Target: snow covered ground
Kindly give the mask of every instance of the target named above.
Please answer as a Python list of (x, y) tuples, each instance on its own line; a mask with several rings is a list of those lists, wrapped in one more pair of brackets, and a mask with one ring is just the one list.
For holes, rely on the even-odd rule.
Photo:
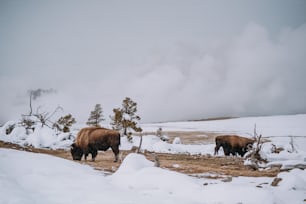
[[(219, 180), (201, 179), (154, 167), (152, 163), (139, 155), (131, 154), (126, 157), (118, 171), (111, 176), (107, 176), (102, 172), (94, 170), (90, 167), (73, 162), (46, 155), (28, 153), (12, 150), (0, 149), (0, 204), (5, 203), (90, 203), (210, 203), (303, 203), (306, 198), (306, 170), (294, 169), (288, 172), (279, 173), (278, 177), (283, 179), (276, 188), (271, 186), (272, 178), (259, 178), (237, 177), (227, 184)], [(283, 169), (289, 169), (296, 165), (306, 165), (306, 114), (299, 115), (242, 118), (214, 121), (180, 122), (149, 124), (143, 124), (142, 128), (147, 132), (154, 132), (160, 127), (165, 131), (196, 131), (226, 133), (234, 133), (244, 136), (252, 136), (255, 123), (258, 133), (271, 141), (263, 145), (262, 152), (269, 162), (267, 166), (281, 163)], [(48, 128), (37, 126), (34, 132), (26, 133), (24, 128), (16, 125), (12, 132), (7, 135), (6, 131), (9, 126), (16, 123), (11, 121), (0, 128), (0, 140), (16, 143), (22, 145), (31, 145), (38, 148), (48, 148), (53, 149), (68, 148), (73, 141), (78, 129), (74, 129), (72, 133), (58, 133)], [(200, 154), (212, 154), (215, 144), (199, 144), (189, 145), (176, 142), (172, 144), (162, 141), (154, 135), (143, 137), (142, 149), (158, 152)], [(126, 138), (122, 138), (120, 149), (129, 149), (133, 146), (138, 146), (140, 138), (134, 135), (133, 143), (129, 143)], [(272, 144), (285, 149), (278, 154), (271, 152)]]
[(4, 149), (0, 149), (0, 203), (18, 203), (22, 204), (49, 203), (61, 203), (65, 204), (72, 203), (114, 203), (135, 204), (152, 203), (179, 204), (222, 203), (302, 203), (305, 198), (306, 186), (306, 175), (304, 171), (297, 169), (279, 174), (278, 177), (283, 179), (277, 187), (272, 187), (270, 184), (274, 178), (257, 178), (241, 177), (233, 178), (232, 182), (223, 182), (218, 180), (193, 178), (186, 175), (155, 167), (152, 162), (146, 160), (144, 156), (136, 154), (131, 154), (127, 156), (120, 167), (117, 172), (110, 176), (108, 176), (85, 165), (47, 155)]
[[(256, 125), (257, 132), (267, 138), (280, 138), (273, 142), (284, 144), (289, 142), (292, 138), (299, 141), (294, 142), (301, 147), (305, 146), (303, 142), (305, 136), (306, 138), (306, 114), (301, 114), (299, 115), (273, 116), (263, 117), (257, 117), (241, 118), (222, 120), (210, 121), (174, 122), (147, 124), (142, 124), (141, 126), (144, 132), (156, 132), (157, 129), (161, 127), (165, 131), (188, 131), (211, 132), (216, 132), (222, 134), (234, 133), (243, 136), (252, 137), (255, 123)], [(36, 125), (35, 130), (36, 131), (26, 134), (26, 130), (14, 121), (9, 121), (2, 127), (0, 127), (0, 140), (15, 143), (22, 145), (31, 145), (37, 148), (49, 148), (54, 149), (65, 148), (69, 148), (80, 128), (74, 128), (71, 133), (65, 133), (57, 132), (45, 126), (43, 129), (40, 125)], [(166, 142), (162, 142), (154, 135), (144, 137), (143, 147), (150, 150), (163, 151), (168, 151), (169, 146)], [(179, 151), (186, 152), (186, 149), (190, 150), (194, 153), (207, 153), (207, 151), (199, 149), (207, 149), (205, 145), (200, 145), (197, 149), (195, 145), (183, 146), (179, 144), (175, 147), (182, 150), (176, 150)], [(127, 149), (134, 145), (138, 146), (139, 142), (139, 137), (134, 137), (133, 145), (129, 143), (123, 137), (121, 149)], [(7, 135), (6, 131), (12, 124), (16, 124), (15, 127), (11, 133)], [(208, 148), (209, 152), (211, 153), (211, 148)], [(79, 127), (83, 127), (80, 124)]]
[[(268, 160), (272, 164), (282, 164), (284, 169), (287, 165), (306, 164), (306, 114), (299, 115), (272, 116), (264, 117), (253, 117), (211, 121), (185, 122), (175, 122), (148, 124), (142, 124), (141, 126), (145, 132), (156, 132), (157, 128), (161, 128), (165, 131), (187, 131), (216, 132), (222, 134), (234, 133), (243, 136), (251, 137), (253, 133), (255, 124), (258, 133), (270, 141), (264, 144), (262, 153)], [(0, 140), (8, 142), (16, 143), (20, 145), (31, 145), (37, 148), (64, 149), (69, 149), (74, 140), (78, 130), (76, 127), (71, 133), (63, 133), (57, 132), (47, 127), (42, 128), (40, 125), (36, 125), (35, 130), (27, 134), (25, 129), (13, 121), (9, 121), (4, 126), (0, 128)], [(143, 136), (142, 149), (156, 152), (169, 153), (208, 154), (214, 153), (214, 144), (180, 144), (179, 139), (173, 143), (164, 142), (154, 135)], [(125, 150), (129, 150), (134, 146), (139, 146), (140, 137), (134, 136), (133, 143), (128, 142), (126, 137), (122, 137), (120, 149)], [(285, 149), (279, 154), (271, 154), (272, 145)], [(13, 124), (16, 124), (14, 129), (10, 134), (6, 134), (6, 130)], [(222, 156), (222, 151), (219, 152)]]
[(249, 136), (253, 134), (255, 123), (258, 134), (261, 134), (266, 137), (271, 136), (306, 136), (306, 114), (300, 114), (298, 115), (269, 116), (263, 117), (249, 117), (229, 119), (223, 120), (201, 121), (179, 122), (156, 123), (150, 124), (143, 124), (142, 127), (144, 131), (149, 132), (154, 132), (160, 127), (165, 131), (199, 131), (210, 132), (231, 133), (235, 133), (241, 135)]

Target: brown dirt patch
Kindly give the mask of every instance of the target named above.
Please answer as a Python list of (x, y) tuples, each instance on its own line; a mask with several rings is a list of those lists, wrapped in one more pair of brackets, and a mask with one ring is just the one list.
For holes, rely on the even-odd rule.
[[(243, 159), (239, 157), (216, 157), (208, 155), (199, 155), (177, 154), (170, 154), (146, 152), (142, 154), (144, 154), (149, 160), (154, 161), (154, 154), (159, 158), (160, 166), (162, 168), (168, 169), (190, 175), (209, 177), (210, 174), (217, 175), (216, 177), (219, 178), (225, 175), (228, 176), (240, 176), (263, 177), (275, 177), (280, 172), (279, 168), (272, 169), (261, 171), (256, 171), (244, 165), (243, 164)], [(83, 164), (90, 165), (96, 169), (111, 173), (115, 172), (120, 166), (121, 162), (113, 163), (114, 157), (111, 150), (105, 152), (99, 151), (98, 155), (95, 162), (89, 161), (74, 161)], [(0, 148), (8, 148), (37, 153), (47, 154), (70, 160), (72, 160), (71, 156), (70, 151), (66, 150), (60, 150), (38, 149), (31, 147), (22, 147), (18, 145), (4, 142), (0, 141)], [(121, 151), (121, 160), (122, 160), (132, 151)], [(91, 158), (89, 155), (89, 159)]]

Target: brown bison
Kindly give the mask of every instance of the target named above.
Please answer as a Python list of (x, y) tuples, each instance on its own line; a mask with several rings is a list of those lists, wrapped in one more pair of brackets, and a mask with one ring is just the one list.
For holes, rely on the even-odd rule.
[(251, 148), (255, 140), (235, 135), (223, 135), (221, 136), (217, 136), (215, 139), (216, 144), (215, 151), (215, 156), (218, 152), (220, 147), (222, 147), (225, 155), (228, 156), (231, 154), (234, 155), (237, 153), (243, 157), (246, 152), (247, 152), (249, 148)]
[(119, 161), (118, 160), (119, 149), (120, 141), (120, 133), (117, 131), (112, 130), (103, 128), (95, 127), (89, 127), (81, 129), (77, 135), (76, 141), (71, 146), (71, 154), (73, 158), (73, 160), (81, 160), (81, 159), (84, 154), (85, 160), (86, 160), (89, 153), (91, 153), (92, 157), (93, 162), (94, 161), (96, 156), (97, 156), (98, 150), (102, 150), (105, 151), (110, 148), (111, 148), (115, 156), (115, 162)]

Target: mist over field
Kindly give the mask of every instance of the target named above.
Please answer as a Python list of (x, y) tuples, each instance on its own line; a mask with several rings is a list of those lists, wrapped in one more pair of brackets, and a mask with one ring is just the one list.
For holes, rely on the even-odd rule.
[(143, 122), (182, 120), (224, 116), (245, 116), (306, 113), (306, 86), (305, 82), (306, 70), (306, 2), (298, 0), (292, 1), (217, 1), (154, 1), (150, 2), (136, 1), (119, 2), (115, 1), (31, 1), (0, 1), (0, 92), (2, 92), (0, 110), (0, 123), (20, 118), (20, 114), (29, 112), (29, 90), (44, 89), (51, 89), (56, 91), (43, 95), (32, 102), (35, 109), (41, 105), (45, 110), (50, 110), (59, 105), (63, 107), (65, 112), (73, 114), (79, 122), (85, 122), (95, 104), (101, 103), (106, 120), (111, 113), (112, 109), (120, 106), (125, 97), (131, 97), (138, 105), (138, 110)]

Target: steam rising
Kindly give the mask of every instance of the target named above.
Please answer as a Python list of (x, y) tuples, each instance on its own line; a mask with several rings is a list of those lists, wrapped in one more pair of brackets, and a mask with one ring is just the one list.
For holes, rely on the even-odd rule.
[[(229, 4), (229, 12), (234, 13), (231, 17), (214, 3), (208, 2), (197, 5), (182, 3), (161, 5), (161, 2), (148, 5), (142, 3), (129, 5), (91, 2), (87, 4), (80, 2), (74, 4), (49, 1), (44, 3), (26, 4), (22, 7), (19, 3), (15, 4), (3, 3), (0, 16), (9, 20), (0, 22), (1, 32), (0, 65), (1, 115), (0, 122), (17, 118), (27, 110), (28, 104), (27, 90), (32, 90), (53, 88), (56, 93), (44, 95), (35, 100), (36, 105), (55, 106), (61, 105), (67, 113), (72, 113), (80, 123), (86, 121), (95, 104), (101, 103), (105, 116), (112, 114), (112, 109), (120, 106), (123, 99), (127, 96), (137, 102), (139, 114), (144, 122), (194, 119), (223, 116), (237, 116), (306, 113), (306, 85), (305, 81), (306, 71), (306, 18), (297, 5), (289, 16), (278, 13), (284, 11), (268, 10), (260, 16), (249, 16), (243, 13), (241, 7), (252, 13), (255, 7), (244, 2), (239, 8)], [(273, 14), (279, 21), (271, 22)], [(246, 17), (235, 16), (239, 12)], [(285, 2), (281, 9), (287, 9)], [(221, 15), (208, 11), (212, 9)], [(207, 21), (208, 16), (214, 21)], [(131, 5), (139, 5), (137, 9)]]

